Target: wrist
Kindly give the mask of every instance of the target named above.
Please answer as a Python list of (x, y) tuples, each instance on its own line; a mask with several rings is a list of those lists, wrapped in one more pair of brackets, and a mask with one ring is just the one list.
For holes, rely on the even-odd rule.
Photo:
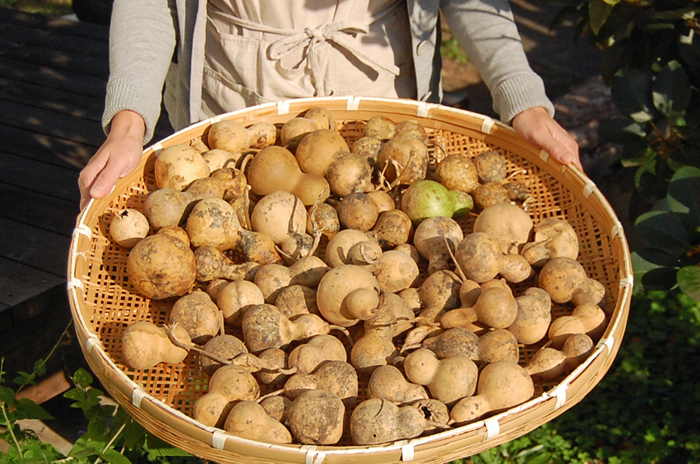
[(144, 137), (146, 128), (144, 119), (137, 113), (130, 110), (122, 110), (115, 114), (111, 122), (108, 138), (131, 138), (137, 140), (141, 143)]

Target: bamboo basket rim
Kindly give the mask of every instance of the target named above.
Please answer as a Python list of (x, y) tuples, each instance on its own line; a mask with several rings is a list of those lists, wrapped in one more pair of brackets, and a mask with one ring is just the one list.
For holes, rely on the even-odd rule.
[[(178, 433), (202, 442), (202, 450), (183, 449), (201, 456), (210, 448), (215, 459), (234, 459), (254, 457), (264, 462), (271, 458), (266, 453), (275, 452), (284, 457), (285, 462), (348, 462), (344, 459), (372, 455), (384, 455), (393, 461), (379, 459), (375, 462), (412, 461), (431, 458), (447, 444), (469, 455), (475, 454), (471, 449), (482, 451), (520, 436), (561, 414), (582, 399), (601, 379), (614, 359), (624, 334), (634, 280), (628, 246), (623, 227), (611, 206), (593, 181), (573, 165), (560, 165), (547, 154), (519, 138), (511, 127), (485, 115), (432, 103), (370, 97), (344, 96), (338, 97), (295, 99), (269, 103), (220, 115), (194, 124), (144, 149), (140, 166), (130, 175), (118, 181), (112, 193), (100, 200), (92, 199), (77, 217), (71, 242), (68, 266), (68, 295), (80, 345), (88, 362), (109, 393), (124, 396), (129, 402), (123, 406), (144, 411), (146, 415), (163, 414), (168, 418), (163, 423)], [(78, 272), (80, 258), (85, 256), (85, 244), (90, 245), (95, 218), (107, 208), (112, 200), (141, 173), (147, 159), (185, 133), (202, 133), (213, 123), (227, 118), (249, 123), (264, 117), (291, 117), (312, 106), (325, 106), (333, 112), (343, 111), (349, 114), (366, 111), (388, 115), (397, 114), (421, 120), (437, 121), (438, 125), (457, 126), (494, 143), (530, 160), (562, 184), (570, 193), (598, 208), (596, 219), (610, 236), (612, 252), (617, 254), (619, 262), (619, 294), (606, 331), (588, 358), (551, 389), (518, 406), (469, 424), (426, 436), (381, 445), (363, 446), (317, 446), (293, 444), (268, 444), (231, 435), (218, 428), (206, 426), (149, 394), (144, 388), (126, 375), (105, 350), (99, 336), (93, 331), (85, 317), (84, 284)], [(520, 425), (517, 418), (535, 408), (542, 413)], [(261, 452), (254, 456), (246, 455), (244, 451), (252, 448)], [(580, 389), (569, 395), (573, 385)], [(598, 363), (598, 368), (591, 372), (593, 363)], [(460, 439), (470, 443), (460, 445)]]

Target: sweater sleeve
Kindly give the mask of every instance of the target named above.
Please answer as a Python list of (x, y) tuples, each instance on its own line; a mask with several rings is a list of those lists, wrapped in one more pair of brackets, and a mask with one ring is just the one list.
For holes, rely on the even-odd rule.
[(494, 109), (503, 122), (510, 123), (516, 115), (526, 109), (539, 106), (544, 107), (553, 117), (554, 107), (546, 94), (543, 80), (530, 68), (508, 0), (443, 0), (442, 11), (452, 32), (480, 73), (493, 98)]
[(153, 137), (154, 129), (160, 114), (162, 94), (165, 79), (176, 45), (177, 23), (167, 2), (160, 0), (114, 0), (109, 41), (110, 65), (110, 74), (107, 86), (106, 99), (102, 122), (105, 133), (109, 132), (112, 119), (117, 112), (124, 110), (131, 110), (142, 116), (146, 124), (144, 145)]

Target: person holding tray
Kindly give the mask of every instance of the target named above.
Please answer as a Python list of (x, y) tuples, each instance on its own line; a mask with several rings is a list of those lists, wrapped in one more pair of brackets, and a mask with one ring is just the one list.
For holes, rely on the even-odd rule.
[(581, 167), (576, 141), (553, 119), (554, 107), (546, 95), (542, 79), (530, 68), (507, 0), (289, 0), (284, 2), (268, 0), (114, 0), (110, 30), (110, 72), (103, 123), (107, 139), (80, 173), (81, 209), (92, 198), (102, 198), (110, 192), (118, 178), (128, 175), (139, 165), (144, 145), (152, 139), (163, 101), (173, 128), (178, 130), (213, 116), (268, 102), (297, 98), (351, 95), (371, 97), (402, 98), (439, 103), (441, 99), (440, 21), (445, 19), (492, 94), (494, 109), (502, 121), (511, 125), (520, 136), (548, 152), (556, 161)]

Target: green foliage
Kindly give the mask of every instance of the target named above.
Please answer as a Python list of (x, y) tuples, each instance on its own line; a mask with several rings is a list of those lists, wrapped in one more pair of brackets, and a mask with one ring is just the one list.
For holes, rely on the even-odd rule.
[(66, 15), (72, 13), (72, 0), (0, 0), (0, 7), (15, 9), (31, 13), (35, 13), (44, 14), (52, 16), (57, 16)]
[(605, 51), (602, 72), (604, 80), (610, 87), (613, 101), (622, 117), (600, 122), (600, 138), (622, 145), (622, 165), (635, 170), (636, 191), (631, 204), (630, 216), (636, 219), (636, 230), (648, 244), (634, 256), (635, 273), (640, 276), (645, 288), (654, 289), (678, 288), (693, 298), (700, 299), (700, 269), (698, 265), (700, 209), (681, 202), (685, 212), (674, 209), (673, 199), (692, 198), (697, 206), (698, 171), (689, 168), (700, 168), (700, 40), (699, 3), (694, 0), (653, 1), (649, 0), (577, 0), (566, 4), (554, 23), (576, 15), (579, 37), (586, 36)]
[[(139, 462), (188, 463), (197, 463), (202, 461), (175, 447), (151, 435), (129, 416), (124, 409), (104, 400), (104, 392), (92, 386), (93, 378), (85, 369), (79, 369), (71, 376), (74, 387), (65, 393), (64, 397), (73, 401), (71, 406), (81, 410), (88, 420), (87, 430), (74, 444), (67, 456), (49, 444), (41, 441), (33, 430), (20, 428), (20, 421), (27, 418), (48, 421), (55, 419), (39, 405), (29, 399), (15, 399), (16, 393), (26, 386), (36, 384), (38, 378), (46, 373), (45, 367), (48, 357), (35, 363), (32, 373), (20, 372), (14, 383), (18, 385), (17, 390), (6, 386), (5, 373), (0, 362), (0, 426), (6, 427), (6, 431), (0, 432), (0, 439), (11, 445), (6, 453), (0, 452), (0, 464), (23, 464), (57, 462), (73, 462), (77, 464), (105, 462), (112, 464), (127, 464)], [(68, 327), (49, 355), (50, 357), (67, 332)]]
[(441, 45), (441, 55), (446, 58), (451, 59), (463, 64), (468, 62), (469, 59), (466, 53), (459, 44), (456, 38), (451, 36), (443, 38)]

